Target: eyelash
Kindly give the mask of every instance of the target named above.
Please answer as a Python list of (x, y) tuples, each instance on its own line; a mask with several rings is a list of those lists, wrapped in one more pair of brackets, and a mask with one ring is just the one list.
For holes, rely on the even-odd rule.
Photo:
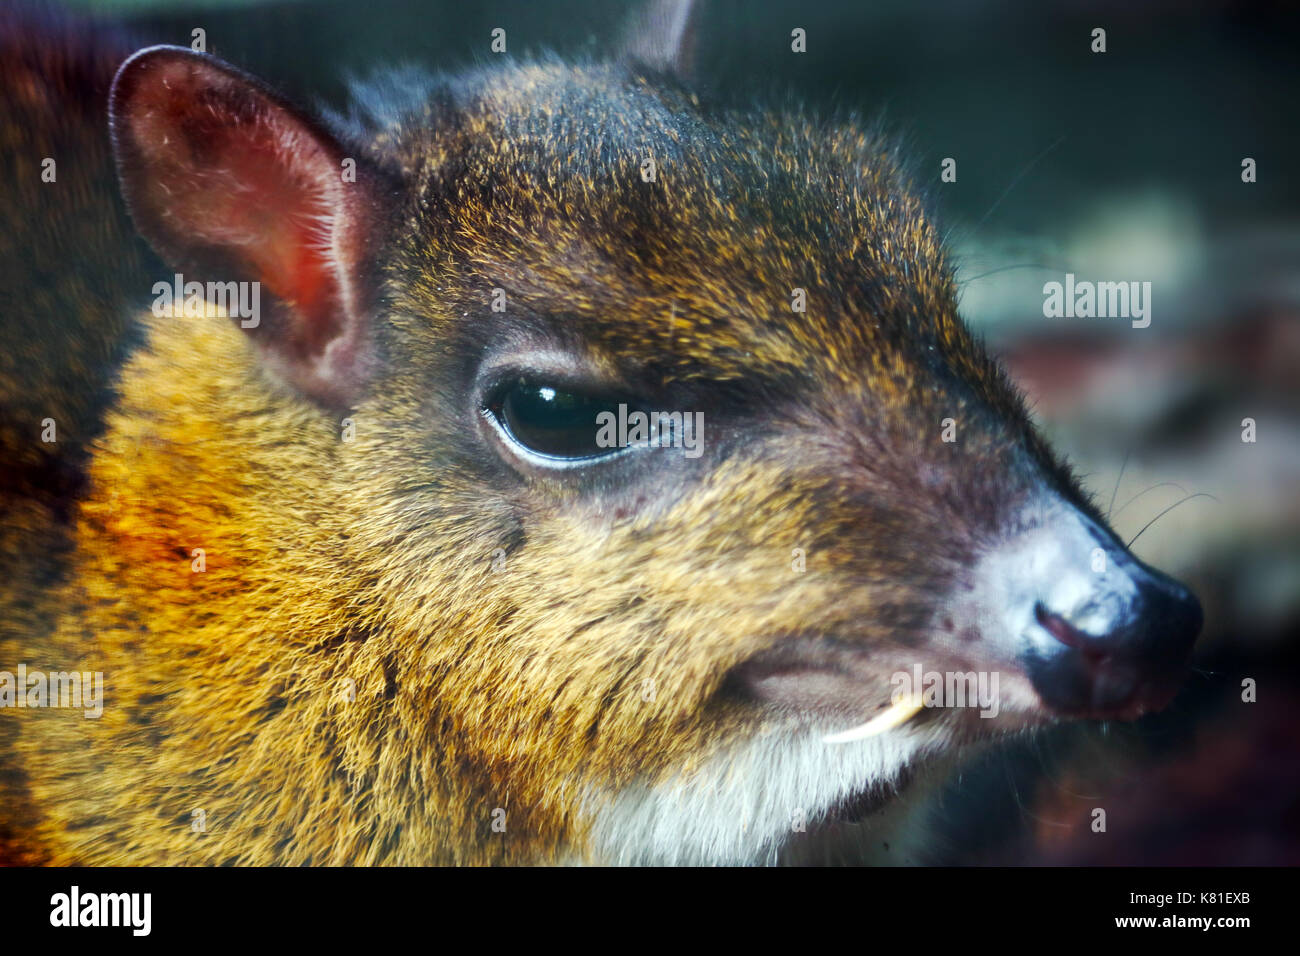
[(489, 407), (480, 408), (480, 414), (497, 435), (500, 441), (509, 448), (513, 455), (536, 467), (557, 471), (569, 471), (587, 468), (621, 458), (637, 449), (633, 446), (612, 450), (609, 454), (573, 459), (542, 455), (530, 449), (509, 433), (502, 423)]
[(589, 468), (618, 459), (635, 450), (635, 446), (616, 448), (597, 454), (576, 456), (550, 455), (529, 446), (524, 438), (514, 433), (506, 419), (505, 407), (512, 390), (530, 388), (567, 396), (590, 397), (616, 404), (624, 398), (611, 396), (598, 396), (593, 391), (556, 380), (542, 379), (545, 384), (535, 383), (534, 378), (524, 375), (513, 375), (490, 390), (479, 411), (505, 448), (515, 457), (534, 467), (554, 471), (570, 471)]

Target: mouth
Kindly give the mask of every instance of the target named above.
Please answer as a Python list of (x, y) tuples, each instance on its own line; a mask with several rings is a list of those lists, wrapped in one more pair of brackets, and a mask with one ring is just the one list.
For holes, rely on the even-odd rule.
[(1121, 654), (1095, 648), (1087, 639), (1059, 620), (1045, 614), (1039, 605), (1034, 611), (1038, 624), (1065, 648), (1051, 657), (1030, 659), (1028, 669), (1031, 677), (1051, 693), (1055, 710), (1065, 717), (1086, 720), (1136, 720), (1146, 714), (1161, 711), (1175, 697), (1186, 673), (1186, 666), (1180, 661), (1165, 661), (1153, 669)]
[(1039, 631), (1052, 637), (1057, 647), (1046, 655), (1033, 643), (1028, 652), (988, 669), (992, 661), (977, 666), (967, 654), (958, 659), (941, 648), (869, 647), (840, 638), (803, 636), (784, 639), (732, 669), (724, 686), (730, 695), (763, 707), (768, 713), (819, 730), (823, 744), (835, 746), (866, 740), (895, 730), (942, 726), (942, 737), (952, 743), (975, 741), (1063, 720), (1134, 720), (1163, 709), (1176, 695), (1186, 671), (1185, 661), (1168, 659), (1151, 668), (1122, 655), (1075, 643), (1075, 634), (1056, 634), (1061, 629), (1039, 620)]
[[(1000, 706), (997, 699), (1001, 674), (968, 669), (939, 671), (921, 664), (915, 653), (902, 648), (868, 651), (841, 639), (828, 637), (801, 637), (783, 641), (732, 669), (727, 686), (733, 694), (790, 718), (826, 730), (821, 739), (827, 745), (849, 744), (906, 727), (914, 729), (942, 719), (955, 739), (984, 737), (1026, 722), (1024, 712), (1000, 721), (980, 718), (998, 717)], [(954, 694), (952, 677), (971, 678)], [(937, 655), (930, 662), (939, 663)]]
[(1203, 618), (1199, 602), (1185, 586), (1136, 559), (1108, 530), (1077, 509), (1059, 501), (1020, 531), (993, 545), (930, 608), (914, 615), (908, 638), (795, 635), (776, 638), (770, 648), (743, 663), (732, 672), (732, 685), (750, 698), (823, 732), (824, 743), (849, 744), (926, 721), (940, 721), (945, 740), (976, 739), (1065, 719), (1133, 720), (1167, 706), (1181, 685)]

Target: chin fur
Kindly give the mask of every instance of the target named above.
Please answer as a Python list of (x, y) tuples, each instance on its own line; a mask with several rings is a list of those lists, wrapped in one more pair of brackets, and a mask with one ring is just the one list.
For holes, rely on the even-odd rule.
[[(612, 865), (755, 865), (815, 861), (841, 855), (843, 849), (825, 843), (851, 841), (856, 862), (921, 863), (925, 853), (924, 810), (940, 761), (932, 759), (945, 751), (949, 733), (938, 724), (901, 729), (850, 744), (828, 745), (821, 738), (839, 728), (780, 728), (721, 748), (695, 768), (651, 784), (634, 784), (620, 790), (589, 793), (582, 810), (587, 824), (587, 862)], [(859, 802), (865, 794), (873, 809), (846, 833), (835, 817), (836, 809)]]

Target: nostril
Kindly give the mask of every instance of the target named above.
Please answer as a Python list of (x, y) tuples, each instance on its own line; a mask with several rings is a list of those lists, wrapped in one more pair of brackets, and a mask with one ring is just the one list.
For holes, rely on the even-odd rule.
[(1062, 616), (1051, 611), (1040, 601), (1035, 604), (1034, 611), (1035, 617), (1039, 625), (1060, 642), (1070, 647), (1088, 653), (1096, 653), (1090, 646), (1090, 637), (1075, 627)]
[[(1012, 613), (1019, 638), (1019, 658), (1025, 673), (1046, 708), (1059, 714), (1131, 717), (1163, 707), (1175, 692), (1186, 669), (1187, 657), (1203, 621), (1200, 605), (1190, 590), (1126, 552), (1108, 531), (1084, 521), (1074, 529), (1066, 521), (1031, 533), (1023, 547), (1033, 549), (1033, 574), (1014, 566), (1003, 572), (1020, 583)], [(1087, 562), (1088, 553), (1100, 545), (1109, 558), (1100, 570)], [(1019, 562), (1028, 551), (1009, 552), (1008, 559)]]

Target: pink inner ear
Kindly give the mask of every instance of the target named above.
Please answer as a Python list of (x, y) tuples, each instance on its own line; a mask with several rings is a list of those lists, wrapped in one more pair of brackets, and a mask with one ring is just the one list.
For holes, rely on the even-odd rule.
[(157, 73), (138, 86), (129, 104), (129, 125), (135, 147), (145, 166), (136, 198), (146, 205), (165, 234), (159, 237), (184, 260), (207, 264), (209, 274), (223, 267), (241, 274), (203, 276), (213, 281), (256, 280), (286, 307), (265, 332), (277, 341), (277, 348), (299, 359), (317, 356), (342, 332), (350, 303), (344, 301), (343, 277), (350, 264), (339, 261), (338, 242), (346, 198), (335, 148), (265, 94), (208, 65), (188, 58), (158, 64)]
[(311, 181), (309, 170), (297, 168), (299, 163), (272, 144), (265, 149), (249, 146), (246, 150), (233, 145), (223, 158), (223, 170), (239, 187), (239, 199), (222, 205), (232, 231), (251, 239), (241, 250), (251, 273), (260, 277), (266, 290), (285, 303), (301, 318), (289, 332), (292, 346), (312, 355), (319, 354), (341, 330), (339, 317), (342, 307), (338, 268), (330, 248), (335, 215), (324, 200), (321, 183)]

